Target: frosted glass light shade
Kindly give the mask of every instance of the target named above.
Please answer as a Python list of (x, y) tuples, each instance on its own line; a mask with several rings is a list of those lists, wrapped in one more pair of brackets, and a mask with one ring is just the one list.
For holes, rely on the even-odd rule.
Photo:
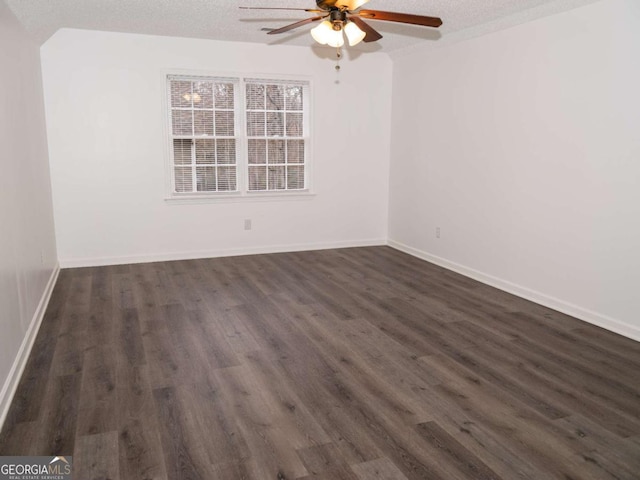
[(355, 23), (349, 21), (344, 28), (345, 35), (346, 35), (350, 46), (354, 46), (361, 42), (365, 37), (366, 33), (361, 30)]
[(344, 38), (341, 30), (334, 30), (331, 22), (325, 20), (316, 27), (311, 30), (311, 34), (315, 41), (321, 44), (325, 44), (336, 48), (344, 45)]
[(343, 35), (342, 30), (332, 30), (332, 34), (330, 36), (328, 42), (327, 40), (327, 45), (335, 48), (342, 47), (344, 44), (344, 39)]
[(321, 44), (327, 44), (333, 31), (332, 25), (330, 21), (325, 20), (315, 27), (310, 32), (315, 41)]

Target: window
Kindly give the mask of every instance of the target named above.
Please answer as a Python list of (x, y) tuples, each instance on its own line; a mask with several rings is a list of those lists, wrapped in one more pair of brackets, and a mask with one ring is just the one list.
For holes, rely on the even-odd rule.
[(171, 170), (171, 193), (173, 197), (231, 194), (242, 195), (275, 192), (284, 193), (306, 191), (308, 187), (308, 148), (309, 82), (274, 80), (168, 75)]
[(249, 191), (298, 190), (304, 188), (305, 166), (304, 113), (304, 98), (302, 85), (288, 84), (259, 81), (246, 82), (246, 118), (248, 145), (248, 157)]
[(217, 79), (198, 79), (176, 78), (170, 80), (170, 90), (173, 173), (174, 193), (237, 191), (237, 169), (235, 111), (236, 84), (232, 81)]

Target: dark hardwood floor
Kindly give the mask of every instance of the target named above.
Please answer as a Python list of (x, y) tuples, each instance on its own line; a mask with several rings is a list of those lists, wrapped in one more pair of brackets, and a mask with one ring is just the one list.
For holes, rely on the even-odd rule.
[(377, 247), (65, 270), (61, 274), (0, 438), (0, 455), (73, 455), (76, 480), (316, 479), (346, 480), (483, 479), (640, 479), (640, 344), (385, 247)]

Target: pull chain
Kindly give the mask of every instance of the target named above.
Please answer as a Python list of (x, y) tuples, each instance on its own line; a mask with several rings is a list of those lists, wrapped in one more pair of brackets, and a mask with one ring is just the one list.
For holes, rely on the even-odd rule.
[(339, 47), (337, 47), (336, 54), (336, 64), (335, 68), (336, 72), (339, 72), (341, 68), (340, 65), (340, 60), (342, 57), (341, 48)]

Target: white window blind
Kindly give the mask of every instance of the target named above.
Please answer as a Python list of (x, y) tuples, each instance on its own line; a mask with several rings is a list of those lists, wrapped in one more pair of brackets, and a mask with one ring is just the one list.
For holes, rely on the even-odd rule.
[(215, 196), (224, 193), (246, 194), (264, 192), (304, 191), (308, 189), (309, 95), (309, 82), (298, 81), (167, 75), (170, 134), (172, 196), (205, 195)]
[(247, 148), (248, 156), (248, 191), (297, 190), (306, 189), (305, 160), (306, 156), (305, 93), (306, 83), (291, 83), (274, 80), (255, 80), (251, 79), (246, 81), (245, 91)]
[(236, 123), (236, 94), (237, 82), (228, 79), (177, 77), (169, 76), (169, 97), (171, 124), (173, 171), (173, 187), (175, 193), (210, 192), (223, 192), (236, 191), (238, 187), (238, 175)]

